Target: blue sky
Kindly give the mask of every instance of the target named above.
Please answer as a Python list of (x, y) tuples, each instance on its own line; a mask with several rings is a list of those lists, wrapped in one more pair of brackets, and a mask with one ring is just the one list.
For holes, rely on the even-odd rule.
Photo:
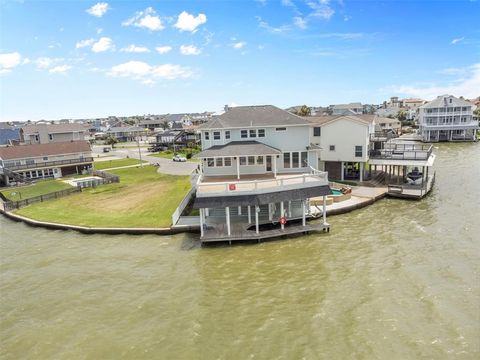
[(95, 117), (157, 113), (219, 111), (226, 104), (272, 104), (282, 107), (300, 104), (325, 105), (355, 101), (379, 103), (391, 96), (432, 98), (443, 93), (471, 97), (480, 96), (480, 1), (366, 1), (330, 0), (198, 1), (0, 1), (0, 121)]

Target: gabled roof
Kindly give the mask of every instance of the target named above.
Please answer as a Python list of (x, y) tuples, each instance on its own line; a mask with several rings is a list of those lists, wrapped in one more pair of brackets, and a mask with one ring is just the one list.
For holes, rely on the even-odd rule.
[(82, 124), (76, 123), (68, 123), (66, 124), (33, 124), (22, 126), (22, 130), (25, 135), (37, 133), (45, 128), (48, 133), (60, 133), (79, 132), (83, 132), (87, 130)]
[(200, 158), (214, 157), (235, 156), (247, 156), (274, 155), (278, 155), (282, 153), (280, 150), (257, 141), (233, 141), (229, 143), (224, 145), (216, 145), (204, 150), (196, 155), (195, 157)]
[(221, 115), (213, 117), (210, 121), (200, 126), (201, 129), (237, 128), (242, 128), (268, 126), (306, 125), (309, 123), (303, 118), (271, 105), (260, 105), (258, 106), (242, 106), (230, 108), (229, 110)]
[[(472, 105), (469, 101), (462, 99), (457, 98), (451, 95), (441, 95), (443, 96), (439, 96), (434, 100), (429, 102), (419, 107), (422, 109), (429, 108), (436, 108), (450, 106), (458, 106), (456, 107), (463, 106), (472, 106)], [(450, 99), (452, 99), (452, 103), (450, 103)]]
[(91, 151), (90, 144), (86, 141), (76, 141), (52, 143), (43, 144), (21, 145), (5, 147), (0, 147), (0, 158), (4, 160), (18, 159), (38, 157), (56, 155), (89, 152)]
[(362, 108), (363, 106), (361, 103), (357, 102), (356, 103), (342, 104), (338, 104), (333, 106), (333, 109), (336, 110), (356, 108)]

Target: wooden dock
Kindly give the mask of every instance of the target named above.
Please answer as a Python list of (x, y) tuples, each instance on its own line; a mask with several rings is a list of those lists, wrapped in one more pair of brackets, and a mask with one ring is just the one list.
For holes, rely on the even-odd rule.
[(202, 243), (225, 242), (242, 241), (249, 241), (251, 240), (260, 242), (261, 240), (275, 238), (290, 235), (314, 232), (329, 232), (330, 228), (330, 224), (316, 223), (317, 224), (308, 223), (304, 226), (301, 224), (292, 224), (286, 225), (284, 229), (280, 229), (280, 225), (274, 229), (262, 230), (257, 234), (254, 226), (243, 224), (232, 224), (231, 231), (231, 236), (227, 235), (227, 230), (226, 225), (220, 224), (213, 226), (208, 226), (202, 238), (200, 239)]

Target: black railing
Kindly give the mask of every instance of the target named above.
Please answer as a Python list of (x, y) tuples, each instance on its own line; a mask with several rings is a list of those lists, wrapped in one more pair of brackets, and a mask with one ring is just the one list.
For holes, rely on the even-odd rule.
[(21, 208), (35, 203), (42, 202), (47, 200), (52, 199), (63, 197), (71, 194), (81, 192), (81, 189), (78, 187), (74, 188), (71, 188), (41, 195), (20, 200), (16, 201), (7, 199), (7, 201), (3, 199), (3, 206), (5, 211), (9, 211)]
[(72, 159), (66, 160), (62, 160), (42, 162), (36, 162), (31, 164), (13, 165), (4, 165), (4, 167), (12, 171), (15, 171), (27, 169), (32, 169), (48, 167), (66, 165), (72, 165), (85, 163), (89, 163), (93, 162), (93, 157), (85, 157), (83, 158)]
[(433, 145), (402, 144), (393, 144), (384, 149), (370, 150), (369, 154), (371, 159), (384, 159), (407, 160), (428, 160), (433, 150)]

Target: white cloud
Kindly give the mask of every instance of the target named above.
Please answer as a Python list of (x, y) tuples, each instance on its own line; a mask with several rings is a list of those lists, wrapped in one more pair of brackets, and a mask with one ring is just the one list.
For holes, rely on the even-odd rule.
[(90, 47), (95, 41), (95, 39), (91, 38), (89, 39), (82, 40), (76, 43), (76, 47), (77, 49), (79, 48)]
[(201, 50), (196, 47), (192, 45), (182, 45), (181, 44), (180, 49), (181, 54), (186, 55), (199, 55), (201, 52)]
[(73, 66), (67, 65), (61, 65), (54, 67), (50, 69), (49, 68), (49, 73), (53, 73), (64, 74), (68, 72), (72, 67)]
[(96, 53), (114, 50), (114, 45), (112, 39), (111, 39), (107, 37), (101, 37), (97, 42), (93, 43), (91, 50)]
[(158, 53), (161, 54), (165, 54), (171, 51), (172, 49), (172, 47), (170, 46), (160, 46), (155, 48)]
[(181, 31), (186, 31), (195, 32), (197, 31), (197, 27), (205, 23), (206, 23), (207, 19), (206, 15), (201, 13), (199, 14), (195, 17), (185, 11), (183, 11), (178, 17), (176, 24), (174, 26), (180, 30)]
[(137, 46), (133, 44), (132, 44), (125, 48), (123, 48), (119, 51), (125, 52), (134, 53), (149, 53), (150, 51), (147, 47), (141, 46)]
[(283, 25), (278, 27), (274, 27), (270, 25), (260, 17), (258, 15), (256, 18), (259, 24), (259, 27), (266, 30), (267, 31), (274, 34), (280, 34), (285, 33), (291, 30), (291, 26), (287, 25)]
[(21, 64), (22, 60), (22, 58), (21, 54), (17, 52), (12, 52), (14, 53), (4, 53), (0, 54), (0, 74), (4, 74), (10, 72), (11, 72), (12, 69)]
[(468, 69), (462, 68), (447, 68), (440, 71), (441, 74), (450, 75), (462, 75), (466, 74)]
[(327, 0), (307, 0), (306, 2), (312, 11), (309, 15), (309, 16), (322, 18), (328, 20), (333, 16), (335, 12), (331, 6), (329, 5), (329, 1)]
[(462, 38), (456, 38), (451, 41), (451, 44), (455, 45), (456, 44), (464, 40), (464, 37), (460, 37)]
[(86, 10), (86, 12), (93, 16), (97, 17), (101, 17), (108, 11), (110, 7), (109, 7), (108, 3), (104, 2), (100, 3), (98, 3), (94, 5), (90, 8)]
[(122, 23), (123, 26), (133, 26), (142, 28), (146, 28), (152, 31), (158, 31), (164, 29), (163, 25), (160, 18), (152, 7), (148, 7), (143, 11), (139, 11), (131, 18), (127, 20)]
[(101, 28), (97, 28), (96, 31), (97, 34), (101, 34), (103, 31), (103, 29)]
[(235, 49), (242, 49), (245, 45), (246, 47), (246, 43), (247, 42), (242, 41), (232, 44), (232, 47)]
[(155, 81), (164, 79), (169, 80), (173, 80), (179, 78), (187, 78), (191, 77), (193, 73), (190, 69), (174, 64), (165, 64), (153, 66), (141, 61), (129, 61), (129, 62), (113, 66), (108, 74), (108, 75), (116, 77), (130, 78), (135, 80), (139, 80), (146, 85), (152, 85)]
[(298, 16), (297, 16), (293, 18), (294, 22), (294, 25), (301, 29), (306, 29), (307, 27), (307, 23), (302, 17)]
[(450, 94), (456, 96), (463, 96), (467, 98), (473, 98), (479, 96), (480, 88), (480, 62), (465, 69), (466, 74), (444, 85), (433, 84), (425, 86), (419, 86), (405, 85), (394, 87), (392, 88), (396, 93), (427, 99), (433, 99), (442, 94)]
[(34, 62), (38, 69), (46, 69), (53, 65), (55, 63), (57, 63), (64, 60), (60, 58), (38, 57), (40, 58), (35, 59)]

